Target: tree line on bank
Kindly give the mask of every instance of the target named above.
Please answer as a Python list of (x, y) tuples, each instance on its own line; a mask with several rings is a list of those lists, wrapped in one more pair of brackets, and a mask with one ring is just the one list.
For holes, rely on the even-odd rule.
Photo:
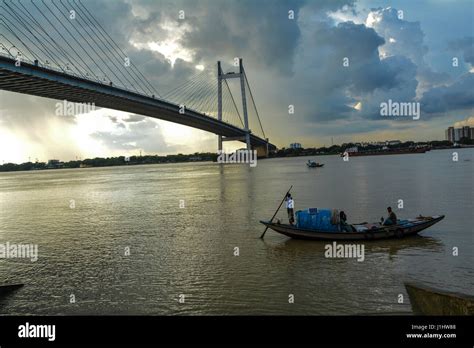
[[(171, 163), (217, 161), (218, 153), (208, 153), (181, 154), (162, 156), (155, 155), (133, 156), (127, 157), (123, 156), (103, 158), (99, 157), (90, 159), (78, 160), (74, 160), (66, 162), (55, 161), (41, 162), (27, 162), (19, 164), (7, 163), (0, 166), (0, 172), (38, 170), (68, 168), (76, 168), (99, 167), (130, 165)], [(312, 148), (283, 148), (271, 153), (269, 157), (284, 157), (303, 156), (332, 155), (341, 154), (348, 148), (361, 145), (357, 143), (346, 143), (339, 145), (333, 145), (328, 147)], [(402, 143), (390, 145), (374, 144), (364, 144), (363, 149), (369, 151), (377, 150), (381, 149), (385, 146), (391, 149), (402, 149), (419, 146), (426, 146), (433, 149), (442, 148), (449, 148), (454, 145), (448, 141), (441, 141), (419, 142), (408, 141)], [(474, 145), (474, 141), (470, 139), (464, 138), (457, 142), (461, 145)]]

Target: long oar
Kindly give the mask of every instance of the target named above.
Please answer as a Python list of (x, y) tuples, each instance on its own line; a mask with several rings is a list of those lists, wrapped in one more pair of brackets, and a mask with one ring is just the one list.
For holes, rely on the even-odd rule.
[[(291, 189), (292, 189), (292, 184), (289, 189), (285, 195), (278, 208), (273, 216), (270, 221), (270, 223), (271, 223), (277, 214), (282, 205)], [(262, 240), (268, 228), (268, 226), (267, 225), (263, 233), (260, 237)]]

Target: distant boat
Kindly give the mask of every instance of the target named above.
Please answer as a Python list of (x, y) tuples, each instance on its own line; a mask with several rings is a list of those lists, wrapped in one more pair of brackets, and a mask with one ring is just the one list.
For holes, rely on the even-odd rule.
[(412, 236), (444, 219), (444, 215), (428, 217), (420, 216), (414, 219), (402, 220), (398, 220), (398, 224), (385, 226), (379, 223), (366, 223), (346, 225), (352, 232), (345, 232), (341, 231), (340, 225), (331, 225), (329, 221), (331, 210), (320, 210), (312, 214), (311, 211), (317, 211), (317, 208), (310, 208), (307, 214), (313, 215), (317, 214), (326, 215), (319, 217), (309, 218), (309, 221), (317, 221), (316, 224), (298, 222), (300, 210), (297, 213), (297, 225), (283, 224), (279, 222), (259, 221), (263, 224), (274, 231), (295, 239), (318, 240), (372, 240), (396, 238), (402, 238)]
[(306, 164), (309, 168), (323, 167), (324, 165), (324, 164), (316, 162), (309, 160), (308, 161)]
[(409, 296), (414, 314), (419, 315), (437, 315), (441, 316), (450, 315), (474, 315), (474, 296), (456, 293), (433, 288), (422, 284), (408, 282), (404, 284)]

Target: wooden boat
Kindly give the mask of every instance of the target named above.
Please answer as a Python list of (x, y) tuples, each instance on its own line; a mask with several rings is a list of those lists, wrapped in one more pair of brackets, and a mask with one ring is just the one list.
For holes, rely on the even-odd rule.
[(348, 225), (353, 227), (351, 232), (331, 232), (322, 230), (318, 230), (298, 228), (296, 225), (282, 224), (278, 222), (260, 221), (263, 224), (274, 231), (295, 239), (318, 240), (373, 240), (393, 238), (402, 238), (414, 235), (442, 220), (444, 215), (428, 217), (420, 216), (414, 219), (404, 220), (400, 220), (396, 225), (384, 226), (379, 223), (375, 223), (371, 224), (367, 223)]
[(317, 162), (311, 161), (310, 161), (310, 160), (305, 164), (310, 168), (322, 167), (325, 165)]
[(0, 295), (4, 295), (9, 293), (20, 288), (24, 286), (24, 284), (20, 284), (22, 283), (18, 284), (2, 285), (0, 285)]
[(428, 286), (416, 283), (406, 282), (405, 287), (409, 296), (414, 314), (421, 315), (474, 315), (474, 296), (456, 293), (433, 288)]

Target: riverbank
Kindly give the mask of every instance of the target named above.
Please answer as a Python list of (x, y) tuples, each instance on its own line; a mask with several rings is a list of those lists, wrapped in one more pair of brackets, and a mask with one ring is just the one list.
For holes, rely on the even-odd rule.
[(135, 156), (124, 156), (104, 158), (96, 157), (98, 158), (62, 162), (58, 160), (51, 160), (47, 162), (28, 162), (20, 164), (8, 163), (0, 166), (0, 172), (23, 171), (48, 170), (82, 168), (102, 167), (123, 166), (128, 166), (150, 164), (165, 164), (176, 163), (199, 162), (204, 162), (215, 161), (217, 158), (217, 154), (211, 153), (196, 153), (186, 155), (182, 154), (162, 156), (155, 155)]

